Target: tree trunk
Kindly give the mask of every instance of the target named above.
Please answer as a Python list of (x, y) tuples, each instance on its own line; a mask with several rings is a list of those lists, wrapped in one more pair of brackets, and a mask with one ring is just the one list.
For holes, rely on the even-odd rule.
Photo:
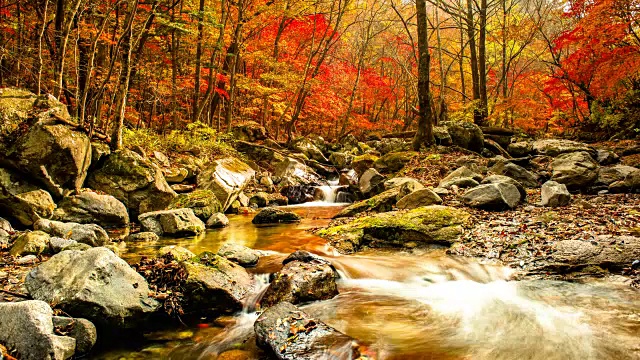
[(204, 16), (205, 0), (200, 0), (199, 6), (198, 27), (198, 33), (196, 53), (196, 62), (193, 101), (192, 122), (198, 121), (199, 114), (198, 107), (199, 109), (200, 93), (201, 67), (202, 55), (202, 49), (204, 33)]
[(480, 110), (481, 116), (480, 120), (477, 124), (481, 126), (487, 125), (486, 124), (488, 113), (488, 106), (487, 85), (486, 83), (487, 79), (486, 62), (487, 64), (486, 53), (486, 41), (487, 9), (487, 0), (481, 0), (479, 22), (479, 39), (478, 52), (479, 70), (478, 68), (479, 76), (480, 106)]
[(418, 72), (418, 88), (419, 110), (418, 128), (412, 144), (414, 150), (419, 151), (423, 144), (427, 146), (433, 144), (434, 140), (433, 136), (432, 121), (431, 96), (429, 87), (430, 73), (430, 56), (429, 51), (426, 4), (426, 0), (416, 0), (417, 21), (418, 33), (418, 49), (419, 53)]

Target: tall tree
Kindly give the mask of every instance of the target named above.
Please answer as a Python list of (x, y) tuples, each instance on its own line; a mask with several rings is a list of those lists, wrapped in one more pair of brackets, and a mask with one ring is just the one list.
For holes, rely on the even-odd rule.
[(430, 62), (428, 24), (427, 19), (426, 0), (416, 0), (417, 25), (418, 29), (418, 50), (419, 54), (418, 59), (418, 81), (419, 115), (417, 131), (412, 144), (414, 150), (419, 151), (422, 145), (430, 145), (434, 143), (433, 130), (433, 115), (431, 105), (430, 80)]

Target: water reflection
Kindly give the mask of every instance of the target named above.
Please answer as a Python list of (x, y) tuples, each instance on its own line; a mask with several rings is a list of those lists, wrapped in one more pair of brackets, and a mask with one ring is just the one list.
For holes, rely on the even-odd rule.
[[(211, 231), (199, 239), (163, 240), (160, 244), (134, 247), (132, 257), (145, 253), (151, 254), (160, 246), (171, 244), (184, 246), (197, 253), (205, 250), (216, 251), (224, 242), (231, 241), (266, 251), (253, 273), (262, 274), (278, 271), (283, 258), (297, 249), (306, 249), (329, 258), (342, 275), (338, 285), (340, 293), (335, 299), (305, 305), (305, 310), (340, 330), (369, 344), (377, 359), (542, 359), (640, 359), (640, 305), (637, 292), (626, 285), (600, 281), (583, 284), (552, 281), (511, 281), (512, 271), (504, 267), (482, 264), (470, 259), (455, 259), (437, 251), (402, 252), (378, 250), (347, 256), (338, 255), (320, 238), (306, 230), (323, 225), (341, 208), (317, 206), (291, 208), (306, 218), (301, 224), (257, 227), (251, 224), (251, 216), (232, 217), (230, 227), (219, 231)], [(256, 347), (253, 335), (253, 323), (257, 315), (249, 310), (234, 317), (223, 318), (203, 329), (190, 329), (192, 335), (187, 338), (178, 337), (184, 330), (174, 332), (171, 340), (149, 346), (144, 351), (112, 353), (101, 358), (170, 359), (214, 359), (221, 358), (260, 359), (266, 356)], [(248, 303), (258, 298), (256, 293)]]

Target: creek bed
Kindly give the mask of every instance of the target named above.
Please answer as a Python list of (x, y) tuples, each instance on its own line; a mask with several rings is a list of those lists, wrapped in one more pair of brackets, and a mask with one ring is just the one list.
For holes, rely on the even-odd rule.
[[(407, 252), (374, 250), (346, 256), (336, 252), (321, 238), (311, 233), (308, 229), (326, 225), (342, 207), (317, 205), (287, 207), (305, 218), (301, 223), (270, 226), (256, 226), (251, 223), (252, 216), (230, 216), (230, 227), (211, 231), (197, 238), (163, 239), (156, 244), (132, 245), (123, 257), (131, 263), (143, 255), (154, 255), (161, 246), (180, 245), (194, 252), (216, 251), (227, 241), (264, 251), (257, 268), (248, 269), (266, 284), (267, 274), (280, 270), (282, 260), (293, 251), (301, 249), (313, 252), (329, 259), (340, 272), (339, 295), (331, 300), (312, 303), (301, 308), (343, 332), (368, 344), (377, 359), (640, 359), (640, 304), (637, 300), (637, 291), (624, 282), (592, 280), (584, 284), (543, 280), (510, 281), (514, 271), (506, 267), (483, 264), (474, 259), (449, 257), (442, 251), (421, 251)], [(193, 328), (180, 328), (146, 336), (150, 341), (99, 352), (92, 359), (262, 359), (266, 355), (257, 348), (252, 336), (256, 313), (242, 313)]]

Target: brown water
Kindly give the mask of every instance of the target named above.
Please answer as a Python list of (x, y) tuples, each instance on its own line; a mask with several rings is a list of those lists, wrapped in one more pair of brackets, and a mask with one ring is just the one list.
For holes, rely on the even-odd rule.
[[(234, 242), (265, 251), (258, 266), (252, 270), (256, 275), (277, 271), (283, 258), (299, 248), (317, 253), (331, 260), (342, 276), (338, 283), (340, 294), (333, 299), (309, 304), (303, 307), (306, 311), (342, 331), (370, 345), (373, 357), (380, 359), (595, 359), (640, 359), (640, 304), (637, 291), (622, 283), (596, 281), (585, 284), (549, 281), (509, 281), (513, 271), (506, 268), (481, 264), (471, 259), (456, 259), (439, 252), (417, 252), (377, 251), (348, 256), (339, 255), (322, 239), (312, 234), (308, 229), (325, 225), (340, 207), (289, 207), (306, 218), (300, 224), (257, 227), (251, 224), (251, 216), (231, 216), (229, 228), (209, 232), (200, 238), (164, 240), (154, 246), (131, 248), (130, 261), (142, 254), (153, 254), (160, 245), (177, 244), (196, 252), (215, 251), (226, 242)], [(239, 359), (259, 359), (261, 355), (251, 337), (256, 314), (244, 312), (234, 317), (223, 318), (205, 328), (176, 330), (148, 336), (154, 342), (143, 345), (143, 349), (115, 351), (99, 357), (111, 359), (205, 359), (228, 358), (233, 354)], [(258, 275), (259, 279), (266, 285), (267, 275)]]

